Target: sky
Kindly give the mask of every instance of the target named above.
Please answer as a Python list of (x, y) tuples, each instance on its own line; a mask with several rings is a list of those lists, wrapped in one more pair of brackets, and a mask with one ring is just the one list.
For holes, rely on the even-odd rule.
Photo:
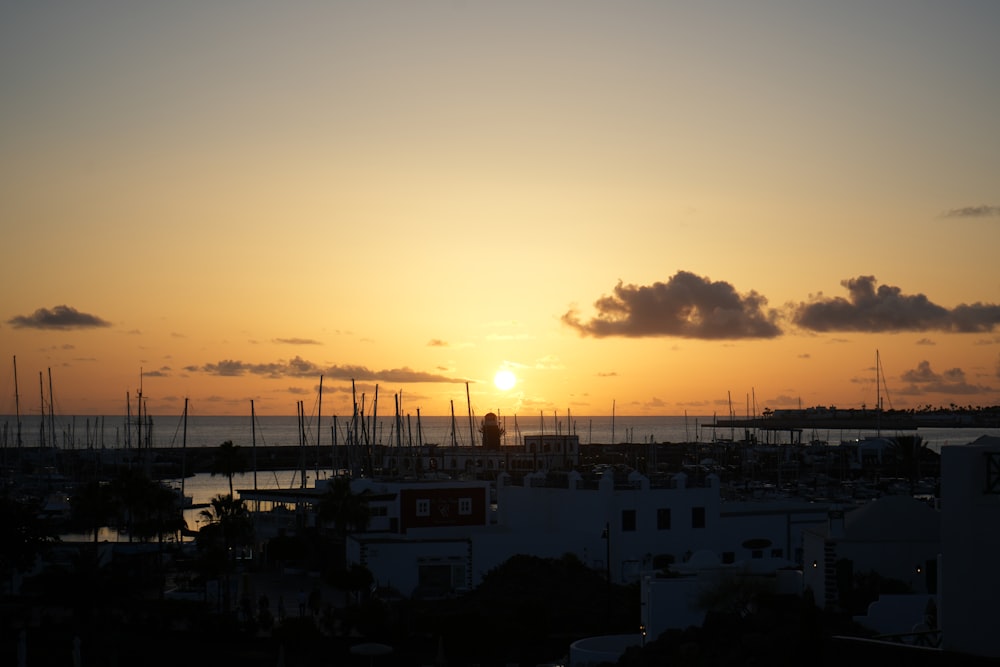
[[(350, 416), (353, 396), (369, 405), (378, 392), (379, 414), (444, 415), (471, 407), (476, 414), (707, 415), (814, 406), (909, 408), (1000, 405), (1000, 3), (988, 0), (803, 3), (796, 1), (618, 2), (330, 1), (0, 2), (0, 219), (4, 235), (0, 311), (0, 413), (121, 414), (141, 395), (149, 413), (216, 415), (297, 413)], [(493, 380), (501, 368), (513, 373), (514, 386), (502, 390)]]

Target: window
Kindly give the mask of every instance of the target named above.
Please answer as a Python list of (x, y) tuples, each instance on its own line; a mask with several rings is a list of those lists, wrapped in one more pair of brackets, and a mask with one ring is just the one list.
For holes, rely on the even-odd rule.
[(754, 559), (762, 559), (763, 557), (763, 550), (758, 549), (756, 550), (752, 550), (751, 553), (751, 558)]
[(771, 549), (771, 557), (774, 558), (783, 558), (783, 550), (779, 548), (774, 548), (776, 549)]
[(636, 529), (636, 510), (622, 510), (622, 532), (634, 532)]
[(668, 508), (659, 508), (657, 511), (657, 530), (669, 530), (671, 527), (671, 510)]
[(458, 511), (460, 515), (472, 515), (472, 502), (471, 498), (460, 498), (458, 504)]
[(416, 502), (416, 515), (423, 517), (430, 517), (430, 499), (418, 499)]
[(704, 528), (706, 524), (705, 511), (705, 507), (693, 507), (691, 511), (692, 524), (692, 528)]
[(721, 560), (723, 564), (731, 564), (735, 563), (735, 552), (729, 551), (722, 553)]

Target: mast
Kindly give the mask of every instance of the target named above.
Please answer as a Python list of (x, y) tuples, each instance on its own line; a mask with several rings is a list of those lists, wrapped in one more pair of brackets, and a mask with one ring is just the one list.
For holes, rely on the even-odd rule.
[(617, 401), (613, 400), (612, 415), (612, 439), (611, 437), (612, 443), (610, 444), (615, 444), (615, 405)]
[(49, 402), (49, 412), (50, 434), (52, 442), (52, 447), (56, 448), (57, 444), (54, 421), (54, 410), (53, 405), (54, 401), (52, 387), (52, 379), (51, 368), (47, 368), (49, 384), (49, 393), (50, 397)]
[(257, 469), (256, 446), (256, 420), (254, 406), (254, 401), (252, 398), (250, 403), (251, 411), (251, 421), (252, 443), (252, 460), (253, 468), (254, 490), (257, 491)]
[(19, 449), (22, 445), (22, 435), (20, 414), (17, 375), (16, 354), (13, 359), (14, 369), (15, 406), (16, 413), (17, 435), (17, 446)]
[(376, 384), (372, 405), (371, 436), (368, 449), (369, 469), (371, 475), (374, 476), (375, 466), (375, 448), (378, 443), (378, 435), (377, 430), (378, 426), (377, 419), (377, 413), (379, 386), (380, 385)]
[(40, 407), (41, 420), (40, 425), (40, 446), (44, 448), (47, 440), (45, 434), (45, 410), (44, 393), (43, 374), (39, 370)]
[(475, 440), (471, 404), (471, 400), (469, 392), (469, 384), (467, 381), (465, 384), (467, 396), (467, 400), (468, 416), (470, 432), (470, 445), (474, 447), (475, 445)]
[(187, 429), (188, 407), (189, 398), (185, 396), (184, 403), (183, 421), (182, 442), (181, 473), (181, 500), (183, 503), (185, 488), (186, 464), (186, 443)]
[(356, 392), (355, 380), (352, 377), (352, 402), (353, 406), (352, 423), (350, 430), (351, 436), (348, 442), (348, 463), (353, 477), (359, 476), (360, 471), (355, 469), (355, 462), (357, 457), (358, 433), (358, 406)]
[(140, 450), (140, 461), (143, 456), (142, 451), (143, 446), (142, 435), (142, 416), (143, 412), (142, 407), (142, 371), (140, 368), (140, 382), (137, 397), (137, 420), (136, 424), (137, 428), (137, 440), (136, 444), (138, 449)]
[(335, 476), (338, 469), (337, 462), (337, 417), (335, 414), (332, 418), (331, 437), (331, 475)]
[(456, 432), (456, 424), (453, 399), (450, 400), (451, 416), (451, 431), (452, 447), (457, 447)]
[(876, 348), (876, 386), (877, 390), (876, 413), (876, 437), (880, 437), (880, 421), (882, 404), (881, 403), (881, 394), (880, 390), (881, 386), (880, 373), (879, 371), (880, 367), (880, 357), (879, 350)]
[(321, 417), (322, 401), (323, 377), (321, 374), (319, 384), (317, 418), (317, 435), (316, 454), (315, 469), (316, 479), (319, 480), (319, 466), (322, 426), (322, 421)]
[(297, 401), (299, 435), (300, 461), (301, 480), (300, 478), (300, 488), (306, 488), (305, 450), (304, 449), (305, 442), (304, 429), (304, 405), (303, 401)]

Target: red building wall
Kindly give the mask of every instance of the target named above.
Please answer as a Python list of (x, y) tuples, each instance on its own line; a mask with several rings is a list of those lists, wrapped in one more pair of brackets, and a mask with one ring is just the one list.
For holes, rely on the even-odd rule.
[(458, 526), (481, 526), (487, 524), (487, 496), (485, 487), (455, 488), (435, 488), (429, 487), (425, 489), (403, 489), (400, 494), (400, 529), (402, 533), (411, 528)]

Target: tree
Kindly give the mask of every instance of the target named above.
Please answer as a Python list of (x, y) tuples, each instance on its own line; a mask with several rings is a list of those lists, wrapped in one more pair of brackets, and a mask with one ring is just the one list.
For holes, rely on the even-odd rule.
[(335, 533), (342, 539), (352, 530), (363, 530), (367, 528), (370, 517), (370, 509), (366, 499), (363, 495), (355, 494), (351, 491), (349, 479), (345, 477), (337, 477), (329, 485), (327, 490), (321, 497), (317, 505), (317, 514), (321, 524), (333, 524)]
[(16, 572), (25, 572), (33, 566), (37, 557), (53, 543), (58, 540), (52, 527), (40, 517), (41, 503), (21, 500), (4, 495), (0, 499), (0, 535), (4, 535), (0, 542), (0, 570), (3, 574), (12, 578)]
[(246, 469), (245, 458), (239, 446), (234, 445), (232, 441), (227, 440), (216, 448), (215, 456), (210, 469), (210, 475), (213, 477), (217, 475), (224, 475), (228, 478), (229, 492), (230, 497), (234, 496), (233, 483), (233, 475), (244, 473)]
[(119, 513), (118, 507), (112, 486), (96, 479), (77, 488), (76, 492), (70, 497), (71, 515), (71, 522), (79, 528), (93, 533), (93, 543), (97, 544), (100, 527), (110, 526)]
[(243, 500), (234, 499), (232, 495), (219, 494), (212, 498), (208, 507), (200, 512), (200, 517), (209, 523), (199, 530), (196, 540), (197, 546), (202, 555), (202, 565), (206, 574), (214, 576), (223, 575), (224, 583), (222, 600), (224, 609), (230, 609), (230, 574), (235, 568), (236, 548), (252, 544), (254, 539), (254, 528), (251, 516)]
[(198, 532), (199, 547), (216, 548), (221, 547), (228, 556), (234, 556), (234, 549), (252, 544), (254, 537), (253, 521), (243, 499), (234, 499), (231, 495), (219, 494), (212, 498), (208, 507), (200, 512), (200, 517), (209, 523)]
[(144, 542), (155, 536), (161, 538), (166, 532), (176, 532), (185, 526), (178, 499), (173, 490), (154, 480), (137, 470), (124, 470), (110, 483), (110, 492), (113, 497), (113, 505), (118, 511), (118, 529), (129, 533), (129, 539), (138, 538)]

